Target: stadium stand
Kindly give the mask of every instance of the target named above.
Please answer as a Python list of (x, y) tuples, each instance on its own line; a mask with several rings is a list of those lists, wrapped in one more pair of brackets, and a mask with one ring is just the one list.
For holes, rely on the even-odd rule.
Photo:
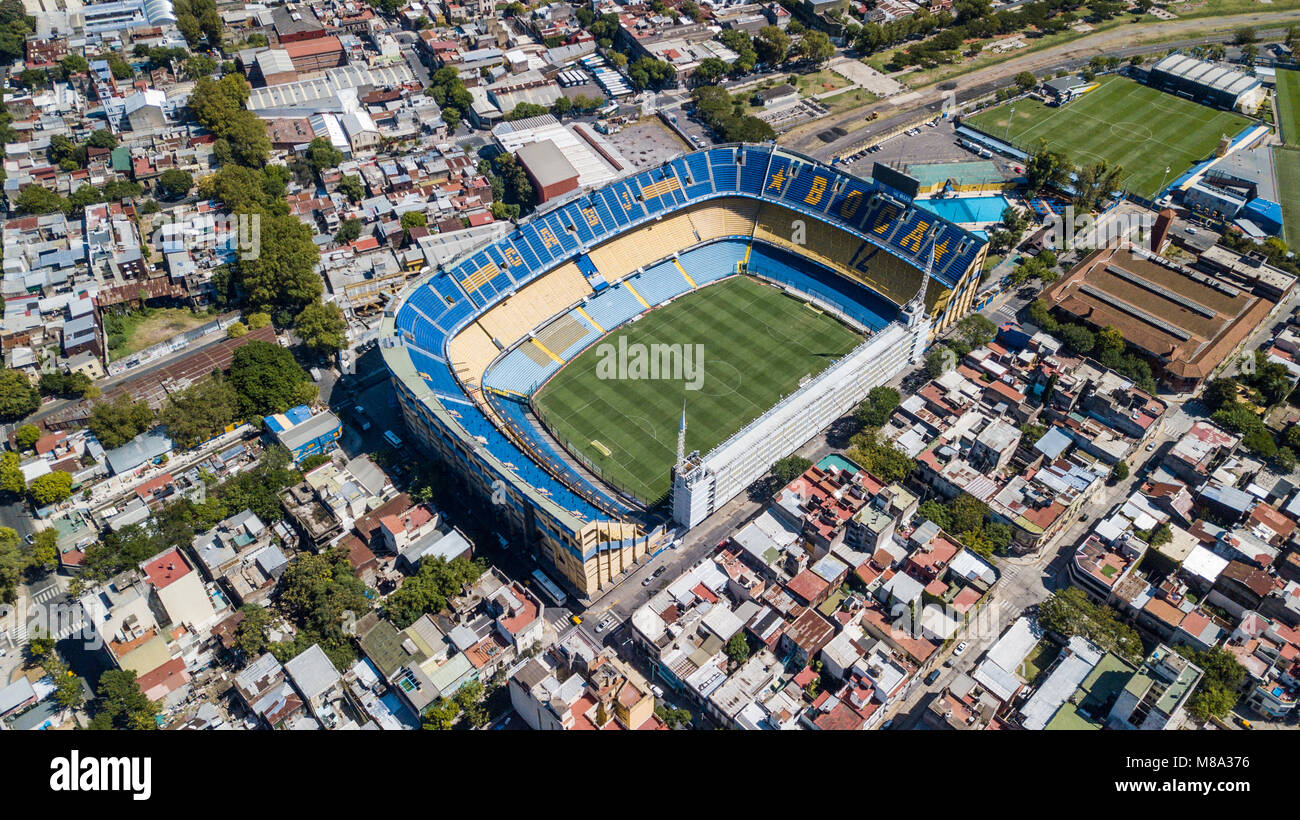
[[(502, 512), (539, 544), (549, 568), (584, 594), (605, 588), (628, 563), (649, 552), (645, 540), (660, 531), (630, 524), (628, 504), (571, 471), (548, 442), (529, 437), (526, 415), (507, 419), (509, 402), (485, 390), (488, 405), (475, 404), (475, 373), (486, 388), (525, 397), (583, 348), (647, 308), (626, 287), (614, 283), (643, 268), (631, 284), (651, 304), (736, 273), (737, 263), (750, 259), (752, 272), (829, 304), (870, 328), (892, 316), (891, 307), (861, 286), (799, 259), (802, 255), (844, 272), (899, 304), (914, 294), (931, 245), (928, 223), (937, 223), (935, 268), (929, 303), (942, 306), (933, 319), (936, 332), (959, 319), (977, 282), (985, 240), (902, 202), (884, 202), (879, 185), (771, 145), (730, 145), (690, 153), (616, 181), (522, 220), (512, 231), (415, 282), (386, 311), (380, 348), (394, 376), (405, 417), (416, 439), (434, 449), (477, 491), (494, 494), (503, 480), (508, 490)], [(762, 242), (712, 240), (753, 235), (761, 201), (803, 215), (816, 247), (779, 249)], [(533, 341), (518, 342), (540, 326), (539, 338), (555, 358)], [(852, 238), (827, 224), (858, 232)], [(766, 230), (775, 242), (778, 235), (770, 221)], [(494, 367), (490, 361), (516, 344)]]
[(625, 287), (618, 285), (607, 289), (587, 302), (583, 308), (590, 317), (607, 331), (616, 327), (644, 310), (644, 306)]
[(744, 259), (746, 254), (746, 244), (739, 242), (717, 242), (681, 254), (677, 261), (697, 285), (701, 286), (735, 274), (736, 270), (736, 263)]
[(530, 341), (510, 352), (488, 371), (484, 375), (483, 384), (488, 387), (524, 395), (529, 395), (560, 368), (562, 363), (537, 352), (538, 348)]
[(666, 256), (666, 250), (692, 246), (699, 242), (688, 215), (679, 213), (622, 235), (590, 251), (589, 256), (606, 280), (612, 282), (621, 280), (630, 273)]
[(567, 313), (557, 319), (537, 334), (536, 341), (567, 362), (575, 355), (597, 339), (602, 335), (585, 322)]
[(476, 323), (468, 326), (447, 344), (447, 354), (454, 372), (461, 381), (472, 389), (478, 386), (486, 368), (501, 352), (480, 325)]
[(678, 268), (671, 261), (658, 264), (628, 280), (638, 293), (651, 305), (656, 305), (667, 301), (687, 291), (690, 287)]
[(576, 264), (568, 263), (524, 288), (484, 314), (478, 321), (484, 330), (504, 347), (508, 347), (544, 322), (574, 305), (590, 294), (592, 290)]
[(760, 203), (753, 200), (735, 198), (719, 200), (702, 205), (690, 211), (689, 215), (696, 232), (703, 242), (724, 237), (752, 235)]

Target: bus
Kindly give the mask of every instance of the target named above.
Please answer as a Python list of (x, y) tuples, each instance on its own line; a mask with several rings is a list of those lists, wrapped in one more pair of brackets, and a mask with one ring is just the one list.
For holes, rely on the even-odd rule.
[(383, 436), (386, 441), (395, 449), (400, 450), (402, 447), (402, 440), (390, 430), (385, 430)]
[(567, 600), (567, 596), (560, 587), (553, 582), (548, 576), (539, 569), (535, 569), (532, 573), (533, 578), (537, 583), (538, 588), (549, 598), (555, 606), (563, 607)]

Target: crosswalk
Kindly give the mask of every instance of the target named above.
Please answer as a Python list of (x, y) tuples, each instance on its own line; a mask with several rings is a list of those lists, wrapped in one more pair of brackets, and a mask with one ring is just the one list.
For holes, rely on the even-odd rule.
[(56, 584), (52, 584), (31, 595), (31, 601), (36, 604), (44, 604), (50, 601), (63, 596), (64, 594)]

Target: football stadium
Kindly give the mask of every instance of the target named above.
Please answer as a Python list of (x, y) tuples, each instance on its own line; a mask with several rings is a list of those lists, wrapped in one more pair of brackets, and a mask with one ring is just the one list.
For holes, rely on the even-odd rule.
[(1035, 99), (1022, 99), (963, 118), (963, 125), (1029, 153), (1043, 140), (1049, 149), (1063, 153), (1073, 164), (1081, 166), (1103, 160), (1124, 167), (1124, 187), (1132, 194), (1150, 199), (1159, 195), (1163, 184), (1172, 183), (1196, 163), (1213, 156), (1222, 138), (1238, 136), (1252, 121), (1234, 112), (1212, 108), (1121, 76), (1103, 78), (1094, 89), (1061, 106), (1050, 106)]
[(666, 542), (674, 522), (692, 528), (911, 362), (919, 362), (930, 339), (971, 309), (987, 248), (985, 240), (912, 204), (916, 180), (886, 168), (865, 179), (767, 144), (714, 146), (545, 205), (505, 235), (417, 278), (386, 310), (379, 341), (409, 429), (471, 488), (493, 503), (515, 535), (584, 598), (614, 584)]

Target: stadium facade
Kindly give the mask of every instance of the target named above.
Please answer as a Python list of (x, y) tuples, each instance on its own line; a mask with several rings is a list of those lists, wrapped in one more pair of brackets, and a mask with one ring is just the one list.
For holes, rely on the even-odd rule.
[(1259, 78), (1244, 73), (1236, 69), (1178, 54), (1171, 54), (1153, 64), (1149, 71), (1147, 81), (1150, 86), (1211, 107), (1253, 113), (1267, 96), (1267, 91)]
[[(912, 204), (900, 191), (771, 145), (725, 145), (685, 154), (649, 170), (549, 203), (506, 235), (420, 277), (387, 308), (379, 340), (409, 429), (475, 491), (492, 502), (514, 534), (585, 598), (611, 586), (660, 546), (669, 533), (634, 502), (585, 472), (573, 453), (564, 452), (529, 416), (529, 398), (555, 372), (613, 329), (685, 292), (737, 275), (759, 276), (871, 333), (865, 341), (709, 454), (693, 453), (680, 464), (673, 491), (673, 517), (692, 527), (906, 364), (919, 359), (932, 336), (968, 312), (979, 283), (987, 241)], [(883, 303), (890, 304), (890, 316), (863, 305)]]

